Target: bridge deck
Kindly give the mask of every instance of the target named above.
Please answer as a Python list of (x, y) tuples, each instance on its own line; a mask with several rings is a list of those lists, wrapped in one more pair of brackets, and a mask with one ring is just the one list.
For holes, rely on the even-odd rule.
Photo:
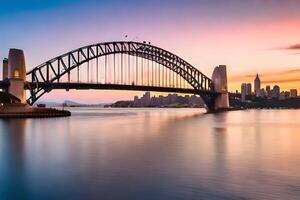
[[(70, 89), (81, 90), (87, 90), (91, 89), (100, 90), (126, 90), (143, 91), (164, 92), (176, 93), (193, 94), (200, 94), (198, 93), (207, 94), (213, 94), (213, 92), (209, 91), (204, 91), (206, 90), (201, 91), (189, 88), (181, 88), (163, 87), (151, 86), (129, 85), (108, 84), (92, 83), (75, 83), (62, 82), (58, 83), (39, 83), (39, 87), (46, 89), (46, 90), (59, 89), (72, 90)], [(37, 87), (36, 83), (27, 82), (25, 86), (25, 90), (34, 89)], [(10, 82), (6, 81), (0, 81), (0, 89), (4, 89), (8, 88)]]
[[(100, 90), (126, 90), (143, 91), (164, 92), (177, 93), (192, 94), (196, 94), (203, 93), (210, 94), (213, 92), (209, 91), (201, 91), (189, 88), (181, 88), (163, 87), (151, 86), (129, 85), (108, 84), (92, 83), (75, 83), (61, 82), (59, 83), (39, 83), (39, 87), (49, 91), (53, 89), (63, 89), (67, 90), (71, 89), (82, 90), (87, 90), (91, 89)], [(37, 87), (36, 83), (27, 83), (25, 87), (25, 89), (34, 89)]]

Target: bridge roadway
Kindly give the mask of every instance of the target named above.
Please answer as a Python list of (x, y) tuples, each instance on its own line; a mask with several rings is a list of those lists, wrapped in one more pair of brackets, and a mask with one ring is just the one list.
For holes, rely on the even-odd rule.
[[(92, 83), (85, 83), (59, 82), (53, 83), (41, 82), (43, 83), (39, 83), (38, 87), (45, 89), (46, 91), (50, 91), (54, 89), (60, 89), (69, 90), (73, 89), (78, 90), (87, 90), (91, 89), (100, 90), (127, 90), (142, 91), (163, 92), (173, 93), (194, 94), (199, 94), (200, 91), (195, 89), (189, 88), (181, 88), (163, 87), (153, 86), (129, 85), (110, 84)], [(36, 83), (26, 82), (24, 88), (26, 90), (34, 89), (38, 86), (37, 85)], [(0, 81), (0, 88), (5, 89), (5, 88), (9, 87), (9, 81)], [(211, 94), (209, 95), (216, 94), (215, 92), (207, 91), (201, 91), (202, 93)]]

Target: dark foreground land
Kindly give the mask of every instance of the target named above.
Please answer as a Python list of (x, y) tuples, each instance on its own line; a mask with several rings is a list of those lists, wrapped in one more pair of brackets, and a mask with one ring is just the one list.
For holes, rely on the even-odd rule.
[(0, 118), (41, 118), (58, 117), (62, 117), (71, 116), (71, 112), (69, 111), (61, 110), (50, 108), (46, 108), (32, 107), (27, 105), (21, 104), (9, 104), (11, 105), (6, 105), (0, 106)]
[(248, 109), (300, 109), (300, 98), (293, 98), (281, 100), (275, 99), (255, 99), (251, 101), (245, 102), (241, 102), (240, 100), (232, 99), (231, 97), (230, 101), (230, 105), (235, 108)]

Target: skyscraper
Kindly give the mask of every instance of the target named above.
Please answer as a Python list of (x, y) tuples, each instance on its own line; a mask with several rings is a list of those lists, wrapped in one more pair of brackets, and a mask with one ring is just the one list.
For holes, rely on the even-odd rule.
[(297, 89), (291, 89), (290, 92), (290, 97), (293, 98), (297, 97)]
[(280, 94), (280, 87), (276, 85), (273, 87), (273, 88), (271, 96), (273, 98), (278, 99)]
[(261, 84), (260, 79), (258, 73), (254, 81), (254, 91), (256, 96), (259, 97), (260, 95), (260, 90)]
[(271, 88), (270, 85), (267, 85), (266, 88), (266, 93), (267, 97), (270, 97)]
[(150, 97), (150, 92), (145, 92), (145, 93), (142, 98), (141, 101), (142, 99), (142, 105), (145, 106), (150, 106), (151, 96)]
[(251, 95), (252, 92), (252, 88), (251, 83), (247, 83), (246, 86), (246, 95)]
[(134, 96), (134, 103), (133, 101), (134, 106), (139, 106), (140, 105), (140, 101), (138, 96)]
[(247, 85), (246, 83), (242, 83), (241, 88), (241, 101), (244, 102), (246, 101)]

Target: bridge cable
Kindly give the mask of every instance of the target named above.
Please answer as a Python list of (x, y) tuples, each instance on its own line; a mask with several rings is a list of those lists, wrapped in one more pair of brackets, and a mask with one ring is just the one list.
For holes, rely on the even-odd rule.
[(114, 64), (114, 84), (116, 84), (116, 73), (115, 75), (116, 71), (115, 60), (115, 53), (113, 54)]
[(149, 83), (150, 79), (150, 75), (149, 62), (149, 57), (147, 60), (147, 66), (148, 80), (148, 86), (150, 85), (150, 81)]
[(99, 57), (99, 53), (98, 46), (96, 46), (96, 57), (97, 55), (96, 60), (96, 71), (97, 81), (97, 85), (99, 82), (99, 59), (98, 61)]
[(121, 52), (121, 84), (123, 84), (123, 55)]
[(79, 72), (80, 74), (79, 70), (80, 66), (79, 68), (80, 59), (80, 55), (78, 50), (77, 52), (77, 58), (78, 62), (77, 71), (77, 82), (79, 83), (80, 82), (79, 79)]
[(152, 86), (154, 86), (154, 68), (153, 57), (151, 60), (152, 67), (152, 71), (151, 69), (152, 73), (152, 81), (151, 79), (152, 83)]
[(131, 71), (130, 73), (131, 69), (130, 71), (130, 54), (128, 54), (128, 59), (127, 57), (128, 61), (128, 84), (130, 85), (131, 84), (130, 81), (131, 76), (130, 75)]
[(144, 59), (141, 59), (141, 68), (142, 66), (141, 71), (141, 78), (142, 80), (141, 85), (143, 85), (144, 79), (143, 75), (144, 71), (143, 67), (144, 69), (143, 63), (144, 65)]
[(138, 85), (138, 56), (136, 56), (136, 85)]
[(105, 70), (104, 68), (105, 72), (104, 70), (105, 76), (105, 85), (107, 82), (107, 55), (105, 55)]

